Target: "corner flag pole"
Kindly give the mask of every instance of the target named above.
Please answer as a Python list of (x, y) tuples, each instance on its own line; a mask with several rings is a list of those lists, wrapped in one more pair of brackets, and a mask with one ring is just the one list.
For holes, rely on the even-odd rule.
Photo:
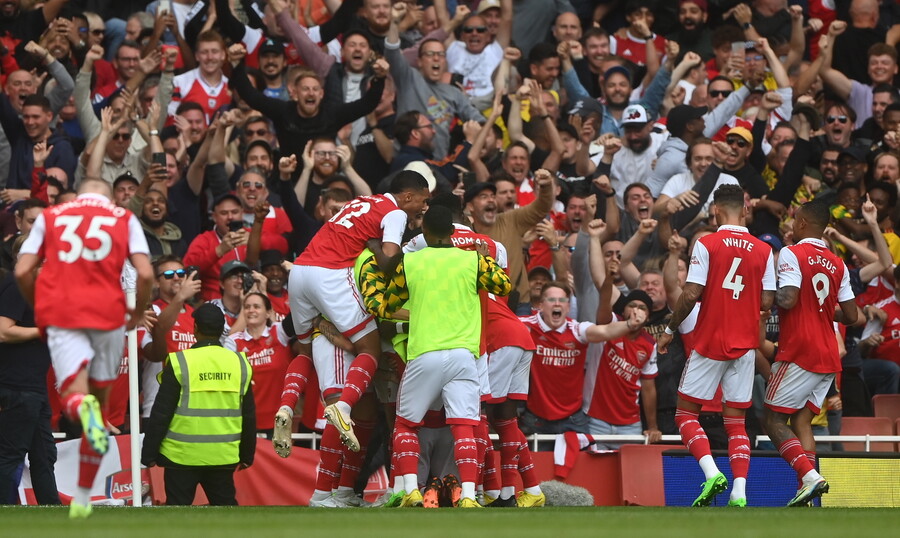
[[(142, 507), (142, 490), (140, 452), (140, 416), (137, 349), (137, 330), (132, 328), (127, 334), (129, 394), (130, 459), (131, 466), (132, 502), (134, 507)], [(135, 308), (136, 302), (136, 275), (128, 274), (127, 268), (123, 277), (126, 296), (126, 303), (129, 309)]]

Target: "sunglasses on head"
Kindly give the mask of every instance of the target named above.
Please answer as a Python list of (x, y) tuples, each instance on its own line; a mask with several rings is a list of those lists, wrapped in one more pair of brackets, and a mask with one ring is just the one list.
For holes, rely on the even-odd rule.
[(729, 145), (736, 145), (740, 148), (745, 148), (750, 144), (742, 138), (738, 137), (727, 137), (725, 142)]
[(157, 275), (157, 278), (162, 277), (168, 280), (170, 280), (176, 277), (183, 278), (185, 277), (186, 273), (184, 269), (179, 269), (177, 270), (168, 270), (161, 273)]
[(833, 123), (836, 121), (840, 123), (844, 124), (848, 122), (848, 118), (846, 115), (842, 115), (836, 116), (830, 115), (826, 117), (826, 122), (829, 123)]
[(471, 33), (475, 32), (480, 33), (486, 33), (488, 29), (486, 26), (479, 26), (475, 27), (469, 26), (465, 26), (461, 29), (463, 33)]
[(733, 94), (733, 90), (709, 90), (709, 96), (715, 98), (721, 97), (725, 97), (727, 98), (732, 92)]

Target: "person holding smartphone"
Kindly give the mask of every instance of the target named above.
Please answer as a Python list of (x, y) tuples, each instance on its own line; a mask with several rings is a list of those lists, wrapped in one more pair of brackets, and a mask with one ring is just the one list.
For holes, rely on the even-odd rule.
[(216, 199), (212, 209), (213, 229), (199, 235), (189, 245), (183, 261), (187, 265), (194, 265), (198, 267), (201, 281), (201, 298), (206, 301), (221, 297), (219, 282), (220, 272), (225, 263), (234, 260), (243, 261), (251, 265), (256, 263), (260, 249), (263, 222), (268, 212), (269, 207), (264, 201), (260, 206), (260, 210), (255, 213), (254, 226), (249, 229), (245, 228), (242, 221), (243, 211), (240, 199), (235, 194), (227, 193)]

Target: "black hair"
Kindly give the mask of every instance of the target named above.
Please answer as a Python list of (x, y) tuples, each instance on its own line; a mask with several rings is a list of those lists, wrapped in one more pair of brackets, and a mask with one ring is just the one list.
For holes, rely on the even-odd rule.
[(744, 207), (744, 189), (738, 185), (730, 184), (724, 184), (717, 188), (713, 195), (713, 203), (718, 206), (728, 207), (736, 209), (740, 209)]
[(410, 170), (402, 170), (392, 179), (389, 190), (390, 194), (397, 194), (406, 191), (413, 191), (428, 190), (428, 184), (426, 180), (420, 173)]
[(528, 65), (534, 65), (539, 64), (545, 60), (551, 58), (559, 58), (556, 45), (546, 42), (540, 42), (531, 49), (528, 58)]
[(452, 213), (449, 208), (442, 206), (432, 206), (425, 212), (422, 222), (422, 228), (431, 234), (438, 237), (449, 237), (453, 231), (453, 222)]
[(803, 204), (800, 209), (805, 220), (814, 225), (818, 230), (822, 230), (829, 225), (831, 218), (830, 208), (829, 204), (819, 199), (814, 199)]

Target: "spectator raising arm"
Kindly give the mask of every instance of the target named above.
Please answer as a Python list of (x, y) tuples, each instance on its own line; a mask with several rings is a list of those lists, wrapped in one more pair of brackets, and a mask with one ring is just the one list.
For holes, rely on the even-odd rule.
[(490, 178), (490, 173), (487, 167), (480, 157), (488, 134), (497, 120), (502, 114), (503, 110), (502, 99), (503, 93), (498, 91), (495, 95), (491, 112), (486, 122), (483, 124), (469, 150), (468, 157), (469, 169), (476, 174), (476, 182), (487, 182)]
[(106, 153), (106, 149), (112, 135), (127, 121), (128, 117), (126, 113), (121, 114), (120, 117), (114, 120), (112, 108), (106, 107), (101, 110), (101, 129), (94, 142), (92, 151), (90, 152), (86, 166), (85, 179), (101, 179), (101, 170)]

